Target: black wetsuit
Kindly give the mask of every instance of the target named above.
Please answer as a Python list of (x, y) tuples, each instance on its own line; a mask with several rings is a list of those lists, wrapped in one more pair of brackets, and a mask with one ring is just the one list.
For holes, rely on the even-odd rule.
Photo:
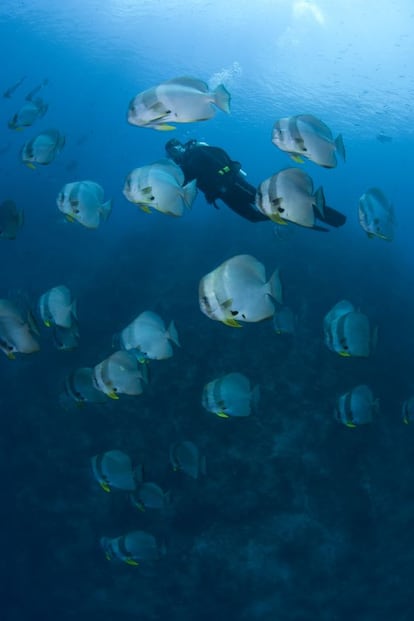
[(240, 171), (241, 167), (240, 163), (230, 159), (226, 152), (221, 148), (202, 144), (192, 141), (184, 145), (186, 150), (177, 157), (172, 157), (183, 171), (186, 183), (196, 178), (198, 188), (205, 194), (207, 202), (216, 206), (215, 202), (218, 198), (239, 215), (251, 222), (268, 221), (267, 217), (256, 209), (255, 204), (256, 189), (246, 181), (243, 175)]

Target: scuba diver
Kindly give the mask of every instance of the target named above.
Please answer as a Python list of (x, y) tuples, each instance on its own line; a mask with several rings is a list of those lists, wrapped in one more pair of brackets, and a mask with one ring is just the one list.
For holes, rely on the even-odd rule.
[[(240, 216), (252, 222), (270, 221), (268, 217), (260, 212), (255, 206), (256, 188), (246, 181), (246, 174), (242, 169), (240, 163), (231, 159), (223, 149), (193, 139), (184, 144), (176, 139), (170, 139), (165, 146), (167, 156), (181, 168), (185, 176), (185, 184), (196, 179), (198, 189), (203, 192), (208, 203), (218, 208), (215, 200), (219, 199)], [(346, 218), (343, 214), (329, 207), (325, 207), (325, 215), (324, 219), (319, 213), (315, 217), (330, 225), (336, 227), (342, 226), (345, 222)]]

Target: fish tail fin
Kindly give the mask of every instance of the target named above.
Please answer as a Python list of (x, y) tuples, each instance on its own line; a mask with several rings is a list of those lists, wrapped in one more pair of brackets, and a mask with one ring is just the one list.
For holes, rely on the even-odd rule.
[(197, 192), (196, 179), (195, 179), (183, 186), (183, 198), (185, 205), (189, 208), (191, 208), (193, 202), (196, 196)]
[(167, 330), (169, 339), (177, 346), (181, 346), (180, 344), (178, 335), (174, 321), (172, 320), (169, 325)]
[(270, 296), (280, 304), (284, 303), (283, 302), (282, 289), (279, 272), (279, 267), (273, 273), (267, 284), (268, 288), (268, 292)]
[(344, 144), (342, 134), (339, 134), (335, 140), (335, 146), (337, 151), (345, 163), (346, 159), (346, 153)]
[(314, 204), (317, 210), (322, 217), (324, 217), (325, 213), (325, 199), (324, 192), (322, 186), (320, 186), (316, 191), (314, 195)]
[(231, 96), (223, 84), (219, 84), (214, 91), (214, 102), (218, 108), (226, 113), (230, 113), (230, 106)]
[(106, 221), (111, 213), (112, 209), (112, 198), (101, 205), (101, 213), (102, 219)]

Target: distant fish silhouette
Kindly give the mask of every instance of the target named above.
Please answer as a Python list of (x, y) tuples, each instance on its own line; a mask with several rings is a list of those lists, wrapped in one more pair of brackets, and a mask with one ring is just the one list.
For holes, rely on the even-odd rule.
[(46, 78), (28, 93), (25, 98), (28, 101), (33, 101), (35, 96), (42, 88), (48, 84), (48, 79)]
[(23, 82), (26, 78), (26, 76), (23, 76), (20, 80), (13, 85), (8, 88), (3, 94), (3, 97), (6, 98), (10, 98), (17, 89)]
[(377, 134), (376, 137), (377, 140), (382, 143), (388, 143), (392, 142), (392, 137), (385, 134), (381, 132), (382, 133)]

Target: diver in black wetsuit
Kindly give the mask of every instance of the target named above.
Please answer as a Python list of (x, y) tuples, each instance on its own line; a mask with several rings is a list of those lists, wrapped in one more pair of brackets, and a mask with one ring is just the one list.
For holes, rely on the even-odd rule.
[[(171, 139), (167, 142), (165, 147), (168, 157), (181, 167), (185, 176), (185, 184), (196, 178), (198, 188), (204, 193), (207, 202), (217, 207), (215, 200), (219, 199), (239, 215), (252, 222), (269, 221), (268, 217), (257, 210), (255, 203), (256, 189), (246, 179), (240, 163), (232, 160), (224, 150), (195, 140), (191, 140), (184, 144), (175, 139)], [(325, 207), (325, 219), (318, 214), (317, 218), (334, 227), (342, 226), (346, 219), (344, 215), (329, 207)], [(320, 227), (319, 230), (328, 230)]]
[(219, 198), (239, 215), (253, 222), (269, 220), (266, 216), (258, 211), (255, 206), (256, 189), (246, 180), (240, 163), (231, 159), (223, 149), (192, 140), (183, 145), (176, 138), (168, 141), (165, 148), (168, 155), (183, 170), (186, 183), (196, 178), (198, 188), (204, 193), (207, 202), (218, 208), (215, 202)]

